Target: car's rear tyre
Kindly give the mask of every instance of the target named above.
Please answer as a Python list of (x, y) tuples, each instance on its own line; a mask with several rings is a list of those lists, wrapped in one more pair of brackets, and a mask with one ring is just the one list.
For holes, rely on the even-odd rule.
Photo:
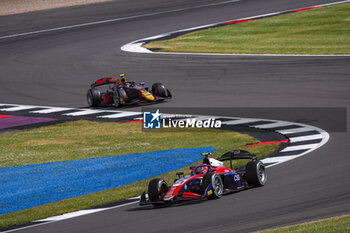
[(92, 88), (87, 91), (87, 102), (90, 107), (94, 107), (100, 105), (101, 101), (101, 94), (99, 90)]
[(221, 178), (219, 174), (215, 173), (208, 173), (203, 176), (202, 185), (203, 191), (205, 191), (210, 184), (212, 187), (212, 192), (208, 195), (208, 199), (213, 199), (220, 198), (223, 194), (223, 183)]
[[(168, 185), (164, 179), (160, 179), (158, 178), (156, 179), (152, 179), (149, 184), (148, 187), (148, 195), (149, 201), (153, 202), (163, 200), (163, 198), (168, 190)], [(154, 203), (152, 204), (156, 204), (158, 203)]]
[(162, 83), (154, 83), (152, 86), (152, 92), (154, 96), (163, 97), (168, 97), (168, 93), (170, 93)]
[(120, 105), (120, 99), (118, 90), (114, 90), (113, 93), (113, 102), (116, 108), (117, 106), (117, 109)]
[(113, 102), (115, 106), (116, 107), (120, 107), (125, 103), (126, 99), (126, 93), (124, 89), (120, 88), (119, 89), (115, 88), (113, 92)]
[(260, 161), (252, 161), (246, 164), (246, 177), (248, 184), (257, 187), (263, 186), (265, 185), (267, 181), (267, 177), (265, 169), (265, 165)]

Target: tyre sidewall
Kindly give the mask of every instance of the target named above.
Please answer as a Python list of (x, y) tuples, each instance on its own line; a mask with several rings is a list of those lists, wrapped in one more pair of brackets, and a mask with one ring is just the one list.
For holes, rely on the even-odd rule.
[[(208, 173), (203, 176), (202, 185), (202, 190), (205, 192), (209, 185), (211, 185), (213, 190), (212, 194), (208, 195), (208, 199), (220, 198), (222, 196), (223, 192), (223, 183), (221, 178), (219, 174), (215, 173)], [(220, 183), (220, 186), (219, 191), (216, 187), (216, 180), (217, 178)]]
[[(148, 190), (149, 200), (152, 201), (157, 201), (162, 199), (165, 195), (168, 189), (168, 185), (166, 181), (164, 179), (160, 179), (159, 178), (151, 180), (148, 186)], [(161, 191), (162, 189), (162, 193)]]
[(119, 90), (115, 88), (113, 91), (113, 102), (115, 106), (115, 107), (119, 107), (120, 105), (120, 96), (118, 91)]
[(95, 89), (89, 89), (87, 93), (87, 101), (89, 106), (91, 107), (98, 106), (101, 102), (101, 94), (99, 90)]
[(154, 83), (152, 86), (152, 94), (156, 96), (163, 97), (168, 97), (168, 92), (165, 86), (161, 83)]
[[(260, 161), (250, 161), (246, 166), (246, 176), (248, 184), (253, 186), (256, 187), (264, 186), (267, 180), (265, 169), (265, 165)], [(258, 171), (262, 171), (264, 173), (262, 178)]]
[[(220, 198), (222, 196), (223, 192), (223, 183), (221, 178), (219, 174), (215, 173), (214, 173), (211, 180), (213, 189), (213, 193), (215, 196), (215, 198)], [(216, 183), (217, 180), (220, 184), (218, 185), (220, 185), (219, 189), (216, 188), (217, 184)]]
[(92, 95), (91, 90), (88, 90), (87, 95), (87, 102), (89, 107), (93, 107), (94, 105), (93, 99)]

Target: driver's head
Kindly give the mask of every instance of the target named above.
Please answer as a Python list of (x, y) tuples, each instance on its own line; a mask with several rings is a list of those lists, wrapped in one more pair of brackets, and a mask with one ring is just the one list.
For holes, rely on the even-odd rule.
[(199, 174), (206, 174), (208, 170), (208, 167), (206, 166), (199, 166), (195, 168), (194, 173), (194, 174), (198, 175)]
[(120, 81), (121, 83), (125, 83), (126, 81), (125, 75), (124, 74), (120, 74), (119, 77), (120, 77)]

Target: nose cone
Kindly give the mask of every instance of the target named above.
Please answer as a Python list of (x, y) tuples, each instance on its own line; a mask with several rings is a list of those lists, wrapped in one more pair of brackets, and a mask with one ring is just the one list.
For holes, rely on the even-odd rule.
[(144, 98), (150, 101), (153, 101), (155, 99), (153, 95), (149, 92), (143, 92), (142, 95)]

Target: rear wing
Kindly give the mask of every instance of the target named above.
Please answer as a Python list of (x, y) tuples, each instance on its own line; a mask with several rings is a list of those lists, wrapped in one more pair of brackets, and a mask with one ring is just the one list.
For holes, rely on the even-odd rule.
[(248, 151), (242, 150), (232, 150), (228, 152), (227, 152), (217, 159), (220, 161), (225, 161), (230, 160), (230, 165), (232, 170), (232, 160), (241, 159), (250, 159), (254, 161), (258, 160), (257, 159), (257, 156), (249, 153)]
[(258, 160), (257, 159), (257, 156), (249, 153), (248, 151), (242, 150), (232, 150), (227, 152), (220, 157), (216, 159), (211, 158), (207, 157), (213, 153), (210, 152), (206, 153), (202, 153), (205, 157), (203, 160), (203, 164), (207, 164), (215, 166), (221, 166), (223, 165), (222, 161), (225, 161), (230, 160), (230, 166), (232, 170), (232, 160), (243, 159), (250, 159), (254, 161)]
[(91, 83), (91, 88), (95, 88), (95, 87), (107, 84), (112, 84), (117, 82), (117, 79), (110, 77), (105, 77), (103, 78), (102, 78), (98, 80), (92, 84)]

